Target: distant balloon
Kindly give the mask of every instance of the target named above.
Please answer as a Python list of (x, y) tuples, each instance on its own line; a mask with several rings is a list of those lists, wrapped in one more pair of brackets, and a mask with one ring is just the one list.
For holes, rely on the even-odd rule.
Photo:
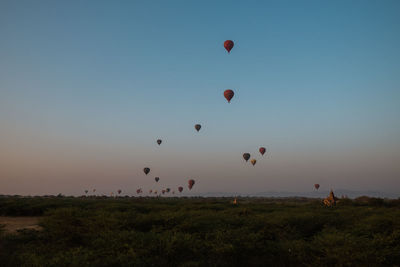
[(266, 148), (265, 147), (261, 147), (260, 146), (259, 151), (261, 154), (262, 155), (264, 155), (265, 151), (266, 153)]
[(252, 159), (251, 162), (252, 165), (254, 166), (256, 163), (257, 162), (256, 159)]
[(162, 194), (165, 194), (165, 190), (162, 190)]
[(138, 189), (136, 190), (137, 194), (138, 194), (142, 193), (142, 189)]
[(199, 124), (197, 124), (194, 126), (197, 131), (198, 133), (201, 128), (201, 125)]
[(159, 140), (158, 138), (157, 143), (159, 146), (162, 142), (162, 140), (160, 139)]
[(178, 191), (181, 192), (183, 191), (183, 187), (181, 185), (179, 188), (178, 186)]
[(191, 178), (188, 182), (188, 186), (189, 190), (191, 190), (193, 186), (195, 183), (196, 182), (192, 179)]
[(224, 42), (224, 46), (225, 48), (228, 52), (229, 54), (231, 50), (234, 46), (234, 42), (231, 40), (227, 40)]
[(314, 187), (318, 190), (320, 186), (319, 184), (314, 184)]
[(170, 188), (166, 188), (166, 192), (169, 193), (170, 192)]
[(118, 194), (121, 194), (122, 190), (120, 188), (118, 191)]
[(93, 192), (96, 192), (96, 189), (93, 189)]
[(159, 177), (155, 177), (155, 181), (157, 182), (161, 179)]
[(83, 191), (87, 194), (88, 192), (88, 190)]
[(248, 153), (244, 153), (243, 155), (243, 159), (244, 158), (246, 162), (250, 159), (250, 154)]
[(228, 89), (224, 91), (224, 96), (227, 100), (229, 104), (234, 95), (234, 91), (230, 89)]
[(152, 192), (152, 190), (149, 190), (150, 195)]
[(150, 172), (150, 168), (146, 167), (143, 169), (143, 170), (146, 175)]

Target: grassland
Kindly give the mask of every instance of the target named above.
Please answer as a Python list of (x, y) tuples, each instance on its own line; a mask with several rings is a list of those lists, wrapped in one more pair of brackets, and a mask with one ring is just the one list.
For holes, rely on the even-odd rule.
[(40, 228), (20, 230), (16, 232), (5, 231), (4, 226), (0, 228), (0, 266), (268, 266), (400, 266), (400, 200), (387, 200), (372, 198), (362, 198), (355, 200), (344, 199), (334, 208), (322, 207), (321, 200), (305, 199), (277, 199), (247, 198), (239, 199), (239, 205), (233, 205), (231, 198), (71, 198), (65, 197), (43, 198), (0, 197), (0, 216), (38, 216)]

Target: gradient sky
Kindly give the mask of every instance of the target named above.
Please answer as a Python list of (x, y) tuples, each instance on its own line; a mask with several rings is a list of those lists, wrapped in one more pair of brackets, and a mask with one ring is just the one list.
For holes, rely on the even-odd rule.
[[(192, 194), (214, 191), (248, 193), (268, 191), (311, 191), (314, 183), (320, 183), (322, 189), (372, 190), (395, 193), (400, 190), (400, 1), (346, 1), (38, 1), (20, 1), (2, 0), (0, 4), (0, 194), (81, 194), (84, 188), (93, 188), (106, 193), (122, 188), (127, 193), (132, 193), (139, 187), (154, 189), (154, 176), (161, 176), (160, 186), (186, 186), (188, 177), (197, 180)], [(247, 151), (259, 159), (255, 167), (244, 163), (241, 155)], [(222, 94), (227, 87), (235, 90), (235, 98), (228, 104)], [(228, 56), (222, 43), (227, 39), (235, 40), (235, 47)], [(262, 159), (257, 151), (260, 146), (266, 146), (269, 151)], [(141, 170), (147, 165), (152, 172), (146, 177)], [(193, 126), (197, 123), (204, 125), (198, 134)], [(159, 148), (155, 142), (158, 137), (165, 141)]]

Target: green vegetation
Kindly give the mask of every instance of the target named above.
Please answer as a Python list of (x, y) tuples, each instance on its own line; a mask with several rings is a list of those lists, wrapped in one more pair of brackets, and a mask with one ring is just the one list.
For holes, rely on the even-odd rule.
[(206, 266), (400, 266), (400, 200), (388, 200), (368, 198), (364, 197), (356, 200), (343, 199), (335, 208), (322, 207), (321, 200), (295, 199), (278, 200), (274, 199), (248, 198), (238, 199), (239, 205), (233, 205), (230, 198), (70, 198), (64, 197), (37, 198), (1, 197), (0, 202), (0, 216), (41, 216), (40, 224), (43, 230), (22, 230), (15, 234), (7, 233), (0, 227), (0, 266)]

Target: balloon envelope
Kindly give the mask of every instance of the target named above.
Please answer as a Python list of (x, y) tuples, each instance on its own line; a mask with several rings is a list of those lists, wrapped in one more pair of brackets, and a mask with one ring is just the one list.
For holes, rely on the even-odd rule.
[(157, 143), (159, 146), (162, 142), (162, 140), (160, 139), (159, 140), (158, 138)]
[(200, 128), (201, 130), (201, 125), (199, 124), (197, 124), (194, 126), (197, 131), (199, 132)]
[(228, 52), (229, 54), (234, 45), (234, 42), (231, 40), (226, 40), (224, 43), (224, 47)]
[(146, 175), (150, 172), (150, 168), (146, 167), (143, 169), (143, 170)]
[(181, 187), (178, 187), (178, 191), (181, 192), (183, 191), (183, 187), (179, 186)]
[(155, 181), (158, 182), (160, 178), (159, 177), (155, 177)]
[(320, 186), (319, 184), (315, 184), (314, 187), (318, 190)]
[(244, 153), (243, 155), (243, 159), (244, 158), (246, 162), (250, 159), (250, 154), (248, 153)]
[(262, 155), (264, 155), (265, 151), (266, 153), (266, 148), (265, 147), (261, 147), (260, 146), (259, 151), (261, 154)]
[(224, 96), (227, 100), (229, 104), (234, 95), (234, 91), (230, 89), (228, 89), (224, 91)]
[(252, 159), (251, 162), (252, 165), (254, 166), (256, 163), (257, 162), (256, 159)]
[(193, 186), (195, 183), (196, 182), (192, 179), (191, 178), (188, 182), (188, 188), (191, 190)]

